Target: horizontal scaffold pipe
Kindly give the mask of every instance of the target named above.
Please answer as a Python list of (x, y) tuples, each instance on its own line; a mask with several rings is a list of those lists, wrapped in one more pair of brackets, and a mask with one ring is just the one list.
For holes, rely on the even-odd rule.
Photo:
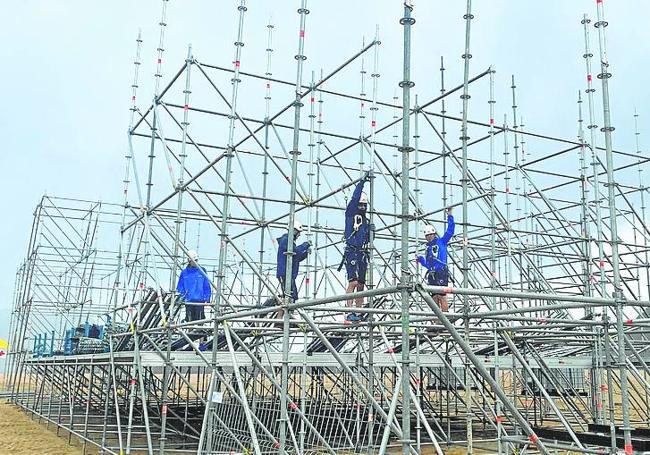
[[(350, 294), (343, 294), (333, 296), (296, 302), (286, 305), (282, 305), (270, 306), (257, 309), (240, 311), (227, 313), (217, 317), (176, 324), (170, 324), (169, 327), (173, 329), (197, 325), (203, 322), (220, 322), (227, 321), (243, 317), (261, 315), (287, 309), (292, 310), (307, 308), (314, 306), (347, 300), (350, 298)], [(395, 293), (400, 290), (400, 286), (391, 286), (383, 288), (365, 290), (354, 294), (354, 298), (362, 298)], [(161, 327), (155, 327), (138, 331), (142, 333), (149, 333), (158, 331)], [(117, 336), (127, 336), (131, 334), (129, 333), (114, 335)]]
[[(468, 317), (472, 319), (481, 319), (492, 318), (502, 315), (508, 315), (549, 310), (583, 308), (587, 306), (615, 306), (614, 300), (604, 298), (512, 291), (502, 291), (486, 289), (469, 289), (434, 286), (422, 286), (421, 288), (427, 292), (432, 293), (460, 294), (473, 296), (498, 297), (521, 299), (550, 300), (570, 302), (563, 304), (553, 304), (518, 308), (480, 313), (473, 313), (467, 316), (454, 313), (447, 313), (447, 317)], [(294, 310), (315, 307), (321, 305), (343, 301), (350, 298), (350, 294), (343, 294), (333, 296), (296, 302), (286, 305), (279, 305), (227, 313), (215, 318), (219, 322), (267, 314), (286, 309)], [(401, 286), (391, 286), (383, 288), (367, 290), (353, 294), (355, 298), (362, 298), (396, 293), (401, 290)], [(192, 327), (203, 322), (214, 321), (214, 319), (205, 319), (171, 325), (170, 328), (183, 328)], [(392, 310), (360, 308), (359, 312), (391, 314)], [(650, 301), (630, 301), (628, 306), (637, 306), (650, 307)], [(424, 316), (432, 316), (431, 312), (415, 311), (410, 314)], [(159, 331), (159, 327), (141, 330), (142, 333), (149, 333)], [(129, 332), (115, 336), (130, 336)], [(640, 319), (634, 322), (642, 322)]]
[[(546, 446), (554, 449), (565, 450), (569, 452), (575, 452), (593, 454), (603, 454), (602, 449), (579, 448), (574, 445), (562, 444), (555, 442), (545, 442)], [(529, 440), (524, 438), (512, 436), (504, 436), (501, 441), (507, 442), (511, 442), (521, 444), (530, 444)]]
[[(452, 294), (476, 296), (491, 297), (500, 297), (520, 299), (562, 301), (586, 304), (601, 305), (614, 305), (616, 301), (612, 298), (603, 298), (556, 294), (533, 292), (505, 291), (486, 289), (459, 288), (439, 286), (422, 286), (427, 292), (441, 294)], [(649, 306), (650, 302), (642, 301), (631, 301), (625, 303), (630, 305)], [(517, 309), (518, 312), (529, 311), (536, 311), (545, 307), (530, 307), (526, 308)], [(496, 314), (500, 312), (492, 312), (488, 314)]]

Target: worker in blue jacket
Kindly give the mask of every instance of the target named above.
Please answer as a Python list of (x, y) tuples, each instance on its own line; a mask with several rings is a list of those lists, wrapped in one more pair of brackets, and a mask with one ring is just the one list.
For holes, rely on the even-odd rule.
[[(291, 300), (295, 302), (298, 298), (298, 292), (295, 280), (298, 275), (300, 262), (306, 259), (311, 250), (311, 242), (308, 241), (298, 245), (296, 241), (303, 229), (302, 224), (297, 219), (294, 223), (294, 253), (292, 261), (291, 280)], [(277, 255), (277, 267), (276, 276), (280, 282), (281, 292), (284, 296), (286, 279), (287, 256), (288, 240), (288, 233), (277, 239), (278, 248)]]
[(186, 305), (186, 322), (205, 319), (204, 304), (210, 303), (211, 293), (211, 286), (205, 268), (198, 265), (198, 253), (194, 250), (188, 251), (189, 261), (185, 269), (181, 272), (177, 286), (177, 290), (180, 300), (186, 303), (190, 303), (190, 305)]
[[(367, 211), (369, 200), (367, 194), (363, 192), (364, 184), (373, 177), (373, 171), (367, 171), (363, 178), (358, 182), (346, 208), (345, 215), (345, 226), (344, 233), (345, 241), (344, 260), (348, 282), (346, 293), (353, 293), (364, 289), (368, 265), (371, 225), (367, 216)], [(364, 298), (348, 299), (345, 306), (353, 308), (353, 302), (357, 308), (363, 307)], [(346, 315), (346, 322), (357, 322), (364, 318), (361, 314), (353, 312)]]
[[(428, 225), (424, 226), (424, 233), (427, 244), (425, 256), (418, 256), (418, 262), (427, 269), (427, 281), (429, 285), (436, 286), (448, 286), (449, 280), (449, 270), (447, 265), (448, 259), (448, 244), (454, 234), (455, 224), (450, 208), (446, 210), (448, 215), (447, 222), (448, 222), (447, 229), (442, 237), (438, 237), (436, 230), (432, 225)], [(448, 312), (448, 304), (446, 294), (434, 294), (433, 298), (444, 312)]]

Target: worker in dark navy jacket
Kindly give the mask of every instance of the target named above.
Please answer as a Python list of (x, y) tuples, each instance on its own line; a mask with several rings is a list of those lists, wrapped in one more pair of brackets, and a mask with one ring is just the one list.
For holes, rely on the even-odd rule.
[[(373, 171), (367, 171), (362, 180), (358, 182), (346, 208), (345, 215), (345, 228), (344, 232), (345, 240), (344, 260), (348, 282), (346, 293), (351, 293), (364, 290), (368, 265), (371, 225), (367, 216), (367, 211), (369, 200), (367, 195), (363, 190), (364, 184), (373, 177)], [(363, 307), (363, 297), (347, 300), (346, 305), (352, 308), (354, 303), (357, 308)], [(346, 315), (346, 321), (357, 322), (363, 318), (361, 314), (352, 312)]]
[[(424, 226), (424, 233), (427, 244), (425, 256), (418, 256), (418, 262), (427, 269), (427, 281), (429, 285), (436, 286), (448, 286), (449, 281), (448, 256), (448, 244), (454, 234), (455, 224), (450, 208), (446, 210), (448, 214), (447, 223), (447, 228), (443, 236), (439, 237), (435, 229), (432, 225), (428, 225)], [(448, 304), (446, 294), (434, 294), (433, 298), (443, 311), (448, 311)]]
[[(291, 299), (295, 302), (298, 298), (298, 292), (295, 280), (299, 272), (299, 264), (307, 257), (311, 250), (311, 242), (305, 242), (298, 245), (296, 241), (303, 229), (302, 224), (296, 220), (293, 227), (294, 239), (294, 253), (292, 262), (291, 279)], [(288, 236), (288, 232), (277, 239), (278, 248), (277, 255), (277, 267), (276, 276), (280, 282), (281, 292), (284, 296), (285, 289), (287, 260)]]
[(194, 250), (188, 251), (189, 261), (187, 267), (181, 272), (177, 286), (177, 290), (180, 300), (190, 304), (186, 306), (186, 321), (191, 321), (205, 319), (204, 304), (210, 303), (211, 293), (211, 286), (205, 269), (198, 265), (198, 253)]

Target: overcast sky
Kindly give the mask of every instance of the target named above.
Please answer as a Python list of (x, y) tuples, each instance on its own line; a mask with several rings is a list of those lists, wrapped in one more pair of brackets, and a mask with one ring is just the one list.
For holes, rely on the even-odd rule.
[[(25, 254), (34, 207), (43, 194), (120, 202), (136, 34), (142, 29), (143, 41), (139, 100), (151, 99), (161, 5), (159, 0), (95, 2), (86, 0), (46, 1), (28, 0), (5, 2), (0, 20), (0, 57), (4, 63), (0, 78), (4, 103), (0, 118), (3, 149), (0, 156), (2, 207), (6, 217), (0, 227), (3, 260), (0, 266), (0, 338), (6, 338), (15, 271)], [(583, 33), (580, 21), (584, 12), (595, 18), (594, 0), (489, 0), (474, 0), (471, 74), (496, 66), (498, 118), (510, 110), (510, 74), (516, 75), (520, 110), (529, 129), (572, 139), (576, 136), (576, 99), (578, 90), (584, 89)], [(311, 71), (331, 70), (359, 49), (363, 38), (370, 40), (379, 25), (381, 45), (382, 100), (390, 100), (401, 75), (401, 2), (395, 0), (339, 1), (310, 1), (306, 32), (306, 82)], [(615, 147), (634, 152), (632, 115), (635, 105), (639, 111), (643, 145), (650, 112), (647, 57), (650, 45), (650, 3), (643, 0), (605, 1), (610, 64), (613, 74), (611, 89)], [(171, 0), (168, 6), (162, 83), (182, 65), (189, 42), (198, 60), (230, 67), (236, 33), (236, 5), (235, 1)], [(439, 58), (445, 55), (448, 87), (462, 83), (462, 60), (464, 37), (464, 2), (459, 0), (415, 1), (413, 37), (413, 76), (416, 94), (427, 100), (439, 93)], [(267, 21), (275, 23), (273, 74), (288, 80), (294, 80), (298, 21), (295, 1), (250, 1), (245, 20), (243, 70), (264, 73)], [(358, 94), (358, 67), (349, 75), (332, 82), (331, 87)], [(591, 28), (593, 51), (597, 57), (596, 30)]]

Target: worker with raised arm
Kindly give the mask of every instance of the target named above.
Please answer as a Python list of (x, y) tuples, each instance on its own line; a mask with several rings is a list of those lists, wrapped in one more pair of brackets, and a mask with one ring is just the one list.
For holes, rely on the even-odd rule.
[[(434, 286), (448, 286), (449, 281), (448, 256), (448, 244), (454, 234), (455, 226), (453, 215), (451, 213), (451, 208), (447, 208), (447, 228), (443, 236), (439, 237), (435, 229), (432, 225), (425, 225), (423, 230), (427, 244), (425, 255), (417, 258), (419, 263), (427, 269), (427, 284)], [(448, 312), (448, 305), (447, 298), (445, 294), (436, 293), (431, 296), (444, 312)]]
[[(311, 250), (311, 242), (308, 241), (298, 245), (296, 241), (300, 235), (303, 229), (302, 224), (296, 220), (293, 227), (294, 241), (294, 249), (291, 274), (291, 300), (295, 302), (298, 298), (298, 292), (295, 280), (299, 272), (299, 263), (306, 259)], [(287, 259), (288, 237), (288, 232), (277, 239), (278, 248), (277, 255), (277, 267), (276, 276), (280, 283), (282, 296), (285, 291), (286, 275)]]
[(198, 264), (198, 253), (194, 250), (189, 250), (188, 253), (189, 260), (187, 265), (180, 275), (177, 285), (177, 290), (180, 300), (186, 303), (186, 322), (205, 319), (204, 305), (210, 303), (211, 293), (211, 286), (205, 269)]
[[(346, 293), (353, 293), (364, 289), (368, 265), (371, 225), (367, 216), (367, 211), (369, 200), (367, 195), (363, 190), (364, 184), (375, 176), (370, 169), (357, 184), (346, 208), (345, 215), (345, 227), (344, 231), (345, 241), (344, 260), (348, 282)], [(347, 300), (346, 307), (352, 307), (354, 303), (358, 309), (363, 306), (363, 297)], [(355, 312), (346, 314), (346, 322), (357, 322), (362, 319), (362, 315)]]

